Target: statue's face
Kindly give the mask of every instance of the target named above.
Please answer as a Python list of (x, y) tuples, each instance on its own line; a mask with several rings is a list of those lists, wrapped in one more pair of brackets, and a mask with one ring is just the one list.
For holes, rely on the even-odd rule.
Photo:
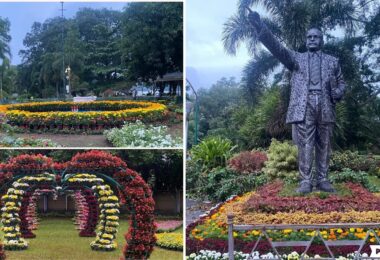
[(313, 29), (308, 30), (306, 37), (306, 46), (309, 51), (316, 51), (320, 50), (323, 42), (323, 39), (321, 31), (315, 28), (311, 28)]

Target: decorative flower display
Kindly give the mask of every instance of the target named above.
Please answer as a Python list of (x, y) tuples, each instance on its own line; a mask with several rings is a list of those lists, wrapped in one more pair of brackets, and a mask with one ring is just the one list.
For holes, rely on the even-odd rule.
[[(99, 204), (100, 214), (99, 219), (98, 232), (95, 241), (91, 242), (91, 248), (94, 250), (99, 250), (108, 251), (116, 249), (117, 245), (114, 241), (116, 237), (118, 223), (119, 217), (118, 218), (119, 210), (119, 202), (118, 198), (114, 194), (112, 190), (109, 185), (104, 184), (104, 180), (92, 174), (75, 174), (67, 180), (70, 185), (74, 185), (79, 184), (81, 185), (86, 184), (86, 186), (91, 185), (92, 192), (96, 194)], [(91, 217), (87, 217), (86, 226), (84, 230), (88, 232), (88, 226), (95, 223), (91, 221)], [(91, 211), (85, 212), (83, 211), (80, 213), (85, 214), (83, 213), (91, 214)], [(87, 199), (86, 204), (92, 204)], [(89, 191), (83, 195), (88, 196)], [(93, 212), (97, 212), (97, 210)]]
[[(95, 101), (91, 102), (76, 103), (72, 102), (39, 102), (19, 104), (4, 105), (0, 105), (0, 109), (6, 116), (9, 123), (30, 130), (53, 131), (71, 129), (91, 130), (108, 128), (119, 127), (126, 121), (134, 121), (138, 120), (147, 121), (154, 121), (163, 117), (167, 110), (166, 106), (162, 104), (154, 102), (132, 101)], [(78, 106), (80, 112), (72, 112), (70, 108), (74, 105)]]
[(16, 180), (8, 190), (6, 195), (2, 196), (2, 201), (4, 206), (1, 208), (2, 214), (2, 220), (4, 235), (4, 248), (10, 250), (22, 250), (27, 248), (28, 246), (27, 242), (21, 237), (20, 226), (21, 221), (19, 213), (20, 213), (20, 209), (24, 195), (34, 186), (39, 186), (53, 183), (56, 177), (52, 174), (46, 173), (30, 176), (26, 176)]
[(128, 232), (125, 236), (127, 243), (123, 251), (124, 255), (124, 259), (148, 259), (150, 254), (153, 250), (156, 240), (155, 234), (156, 228), (154, 220), (154, 201), (152, 197), (152, 192), (148, 185), (137, 172), (127, 169), (117, 173), (113, 176), (123, 188), (122, 193), (126, 200), (129, 210), (134, 213), (131, 217), (130, 226)]
[(118, 157), (106, 152), (97, 150), (92, 150), (90, 151), (76, 154), (65, 166), (67, 170), (65, 171), (72, 173), (84, 172), (99, 173), (113, 176), (112, 175), (122, 169), (128, 168), (127, 167), (126, 163)]
[(24, 174), (32, 174), (41, 173), (50, 170), (53, 165), (53, 160), (41, 154), (23, 154), (12, 158), (5, 164), (1, 165), (2, 171), (12, 173), (13, 175)]
[[(272, 253), (262, 254), (256, 251), (250, 254), (241, 252), (236, 252), (235, 250), (234, 255), (234, 260), (263, 259), (268, 259), (291, 260), (301, 260), (301, 255), (296, 252), (293, 252), (289, 254), (285, 254), (281, 255), (281, 259)], [(229, 260), (228, 253), (221, 253), (216, 251), (206, 250), (200, 250), (199, 254), (193, 253), (186, 257), (186, 260)], [(336, 260), (348, 260), (355, 259), (353, 254), (348, 254), (347, 257), (339, 256)], [(322, 258), (320, 255), (316, 254), (312, 258), (317, 259)], [(363, 258), (368, 257), (368, 254), (365, 253), (359, 256)], [(310, 256), (304, 255), (302, 259), (307, 259), (311, 258)]]
[(175, 230), (179, 228), (183, 225), (183, 221), (181, 220), (162, 220), (156, 222), (157, 227), (157, 231), (156, 233), (170, 232)]
[(156, 234), (157, 238), (157, 243), (156, 241), (157, 246), (168, 249), (175, 250), (182, 250), (183, 248), (183, 235), (180, 233), (169, 233), (166, 232), (162, 233)]
[[(198, 220), (187, 227), (186, 236), (187, 254), (198, 252), (199, 248), (214, 250), (225, 251), (227, 247), (228, 230), (227, 221), (227, 214), (233, 211), (235, 224), (301, 224), (346, 223), (376, 223), (380, 221), (379, 198), (376, 194), (370, 193), (360, 185), (350, 183), (344, 184), (356, 195), (360, 194), (362, 205), (356, 205), (360, 202), (349, 195), (339, 196), (335, 194), (323, 199), (311, 196), (297, 197), (282, 197), (287, 203), (280, 206), (279, 183), (271, 183), (253, 192), (247, 193), (242, 196), (234, 196), (223, 203), (218, 204)], [(325, 229), (320, 231), (322, 237), (327, 240), (353, 240), (364, 239), (368, 230), (363, 228), (335, 228), (333, 229)], [(298, 230), (287, 229), (283, 230), (268, 230), (267, 232), (272, 241), (310, 240), (316, 233), (312, 230)], [(250, 251), (262, 234), (259, 230), (250, 230), (243, 232), (234, 231), (235, 247), (245, 253)], [(330, 209), (329, 213), (323, 210), (320, 214), (309, 208), (307, 203), (313, 204), (313, 201), (318, 201)], [(356, 246), (342, 246), (332, 250), (337, 254), (346, 255), (357, 250)], [(309, 252), (316, 253), (325, 252), (324, 246), (317, 242), (311, 245)], [(270, 251), (270, 247), (267, 241), (261, 240), (257, 249), (262, 253)], [(363, 251), (369, 253), (369, 244), (377, 241), (372, 232)], [(380, 237), (380, 229), (375, 229), (376, 234)], [(299, 251), (304, 249), (294, 248), (291, 249)], [(263, 201), (268, 202), (264, 206)]]
[[(75, 221), (81, 231), (79, 235), (94, 235), (94, 229), (98, 220), (98, 230), (95, 241), (90, 244), (93, 250), (112, 250), (117, 247), (114, 241), (117, 230), (119, 217), (119, 205), (126, 203), (131, 213), (130, 226), (125, 236), (127, 243), (123, 251), (123, 259), (148, 259), (156, 242), (155, 232), (156, 228), (154, 220), (154, 202), (151, 189), (138, 173), (127, 168), (126, 163), (119, 158), (108, 153), (100, 151), (88, 151), (74, 156), (70, 162), (56, 163), (51, 158), (41, 155), (24, 155), (11, 158), (8, 163), (0, 164), (0, 182), (4, 184), (13, 178), (20, 178), (12, 183), (6, 194), (2, 198), (3, 205), (2, 214), (3, 231), (5, 232), (4, 241), (4, 249), (19, 250), (27, 248), (27, 243), (22, 237), (32, 237), (32, 231), (38, 224), (36, 216), (36, 199), (41, 193), (54, 191), (54, 187), (58, 190), (57, 184), (65, 186), (73, 190), (77, 205), (77, 214)], [(50, 170), (57, 173), (66, 171), (66, 175), (43, 173), (44, 170)], [(117, 188), (113, 191), (107, 181), (117, 183)], [(0, 244), (0, 257), (3, 252)]]

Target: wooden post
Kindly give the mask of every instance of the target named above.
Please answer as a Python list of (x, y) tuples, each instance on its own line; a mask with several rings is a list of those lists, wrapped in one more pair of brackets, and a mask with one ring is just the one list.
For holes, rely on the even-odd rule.
[(228, 234), (228, 254), (229, 260), (234, 260), (234, 245), (233, 228), (233, 223), (234, 215), (230, 213), (227, 216)]

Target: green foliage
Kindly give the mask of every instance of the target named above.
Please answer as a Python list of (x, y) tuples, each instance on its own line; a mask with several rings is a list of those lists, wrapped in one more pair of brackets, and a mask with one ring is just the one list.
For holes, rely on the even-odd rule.
[(127, 68), (128, 76), (133, 80), (140, 78), (145, 80), (154, 79), (168, 72), (178, 71), (182, 71), (183, 41), (183, 3), (129, 3), (126, 7), (123, 16), (123, 35), (125, 36), (122, 43), (123, 58)]
[(187, 190), (189, 195), (199, 198), (206, 198), (215, 201), (223, 201), (233, 195), (239, 195), (251, 191), (260, 186), (266, 184), (269, 180), (267, 176), (262, 174), (261, 175), (253, 174), (240, 174), (227, 168), (219, 167), (205, 173), (195, 172), (193, 167), (191, 170), (190, 179), (187, 175)]
[(104, 131), (104, 134), (109, 141), (116, 147), (169, 147), (178, 147), (183, 143), (179, 138), (173, 139), (167, 131), (168, 131), (166, 126), (158, 126), (146, 125), (140, 121), (136, 121), (135, 123), (125, 123), (121, 129), (115, 128), (108, 130)]
[(268, 160), (265, 164), (263, 171), (272, 180), (277, 178), (289, 181), (296, 181), (297, 179), (298, 173), (297, 154), (298, 156), (297, 147), (293, 145), (288, 142), (282, 142), (275, 140), (277, 139), (272, 139), (271, 145), (269, 147), (267, 155), (268, 156)]
[[(202, 88), (198, 90), (199, 112), (199, 134), (198, 132), (199, 139), (203, 139), (207, 135), (221, 136), (230, 140), (239, 145), (241, 139), (236, 130), (245, 119), (247, 111), (245, 109), (243, 98), (243, 92), (241, 91), (240, 84), (233, 78), (222, 78), (215, 83), (211, 88), (207, 89)], [(193, 108), (189, 116), (189, 127), (188, 142), (190, 146), (194, 144), (195, 112)], [(190, 102), (194, 103), (194, 99)]]
[(236, 146), (233, 146), (231, 141), (227, 139), (222, 138), (218, 136), (219, 137), (209, 137), (205, 139), (199, 144), (193, 147), (190, 151), (191, 160), (197, 163), (203, 171), (210, 170), (216, 167), (225, 167), (228, 159), (232, 156), (232, 153)]
[(375, 173), (377, 166), (380, 162), (380, 160), (370, 155), (361, 155), (356, 151), (351, 151), (347, 150), (342, 152), (333, 152), (330, 161), (330, 169), (333, 171), (341, 171), (346, 168), (355, 171), (364, 171), (372, 173)]
[(339, 172), (333, 172), (329, 175), (329, 179), (334, 183), (343, 183), (348, 182), (359, 183), (361, 184), (371, 192), (378, 192), (380, 191), (380, 187), (378, 187), (371, 182), (369, 177), (370, 177), (368, 173), (361, 171), (354, 171), (350, 169), (343, 169), (343, 171)]
[(238, 130), (240, 135), (244, 140), (245, 145), (248, 149), (252, 149), (255, 147), (264, 147), (269, 145), (272, 138), (280, 138), (282, 139), (290, 134), (281, 130), (279, 131), (273, 129), (276, 128), (278, 108), (280, 104), (280, 99), (281, 93), (280, 88), (276, 86), (266, 90), (260, 98), (258, 104), (246, 115), (246, 119), (242, 125)]
[(0, 59), (4, 60), (5, 58), (9, 57), (11, 53), (9, 44), (11, 40), (11, 37), (9, 33), (10, 29), (10, 23), (8, 19), (0, 17)]

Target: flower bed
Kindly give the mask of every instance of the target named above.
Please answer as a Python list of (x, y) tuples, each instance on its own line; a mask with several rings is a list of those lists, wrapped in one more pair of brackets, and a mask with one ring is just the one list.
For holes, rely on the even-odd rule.
[[(200, 259), (205, 260), (229, 260), (228, 253), (221, 253), (216, 251), (206, 250), (202, 250), (197, 254), (193, 253), (186, 257), (187, 260), (196, 260)], [(260, 259), (278, 259), (273, 253), (261, 254), (257, 251), (250, 253), (245, 253), (238, 251), (239, 252), (234, 251), (234, 259), (237, 260)], [(296, 252), (293, 252), (289, 254), (283, 254), (279, 260), (301, 260), (301, 255)], [(339, 256), (336, 260), (346, 260), (355, 259), (354, 253), (348, 253), (347, 257)], [(303, 259), (307, 259), (312, 257), (315, 258), (321, 258), (320, 254), (314, 254), (308, 255), (303, 256)], [(368, 257), (367, 252), (359, 256), (362, 257)]]
[[(281, 197), (279, 193), (283, 183), (273, 183), (262, 187), (255, 192), (251, 192), (241, 196), (235, 196), (211, 209), (209, 213), (204, 215), (197, 221), (188, 226), (186, 246), (188, 255), (203, 249), (216, 250), (220, 252), (227, 252), (228, 244), (227, 216), (230, 212), (234, 214), (234, 224), (308, 224), (339, 223), (380, 223), (379, 196), (376, 194), (370, 193), (360, 185), (350, 183), (344, 184), (351, 189), (354, 195), (360, 197), (360, 202), (351, 195), (342, 196), (334, 194), (322, 199), (314, 195), (298, 197)], [(321, 230), (322, 237), (327, 240), (353, 240), (364, 239), (368, 230), (361, 228), (355, 228), (343, 229), (337, 228)], [(315, 234), (313, 230), (298, 230), (287, 229), (279, 231), (267, 231), (270, 238), (274, 241), (310, 240)], [(263, 234), (258, 230), (251, 230), (244, 232), (234, 232), (236, 249), (246, 253), (251, 251), (257, 240)], [(333, 247), (336, 255), (346, 255), (355, 251), (359, 248), (351, 245), (342, 247)], [(316, 200), (324, 204), (330, 211), (325, 210), (318, 213), (308, 208), (308, 203), (313, 204)], [(313, 254), (322, 254), (323, 246), (321, 240), (316, 239), (309, 252)], [(260, 253), (268, 252), (270, 248), (266, 241), (261, 240), (257, 249)], [(372, 233), (363, 252), (369, 253), (369, 244), (377, 241)], [(303, 252), (304, 247), (289, 247), (287, 252), (292, 251)], [(285, 199), (287, 203), (279, 204), (281, 199)], [(375, 229), (376, 234), (380, 236), (380, 229)], [(247, 209), (247, 205), (253, 206)], [(338, 201), (343, 205), (338, 205)]]
[(275, 182), (266, 185), (258, 189), (257, 193), (253, 194), (245, 204), (244, 207), (247, 212), (275, 213), (280, 212), (292, 212), (300, 210), (304, 211), (307, 213), (316, 213), (336, 211), (340, 212), (355, 211), (380, 210), (380, 198), (375, 196), (359, 184), (348, 183), (344, 184), (351, 194), (347, 194), (343, 196), (336, 194), (332, 194), (325, 198), (321, 198), (316, 196), (280, 196), (280, 192), (284, 185), (282, 182)]
[(149, 147), (153, 148), (162, 147), (180, 147), (182, 144), (182, 140), (179, 138), (173, 138), (168, 132), (167, 126), (158, 126), (146, 125), (140, 121), (136, 121), (135, 123), (127, 123), (120, 129), (116, 128), (104, 131), (104, 135), (105, 135), (108, 141), (117, 147)]
[[(138, 120), (147, 121), (155, 121), (163, 117), (167, 110), (165, 105), (159, 103), (149, 102), (127, 101), (96, 101), (94, 102), (85, 102), (81, 103), (69, 102), (41, 102), (5, 105), (0, 105), (0, 112), (4, 113), (9, 123), (27, 130), (50, 131), (73, 130), (79, 129), (83, 131), (105, 129), (116, 127), (120, 127), (125, 121), (134, 121)], [(72, 112), (71, 109), (74, 106), (78, 107), (80, 112)]]
[(183, 221), (179, 220), (161, 220), (163, 221), (158, 221), (156, 222), (157, 228), (157, 233), (170, 232), (175, 230), (183, 226)]
[(160, 233), (156, 235), (157, 239), (156, 245), (163, 248), (167, 249), (176, 250), (183, 250), (183, 237), (182, 233), (170, 233), (166, 232), (164, 233)]

